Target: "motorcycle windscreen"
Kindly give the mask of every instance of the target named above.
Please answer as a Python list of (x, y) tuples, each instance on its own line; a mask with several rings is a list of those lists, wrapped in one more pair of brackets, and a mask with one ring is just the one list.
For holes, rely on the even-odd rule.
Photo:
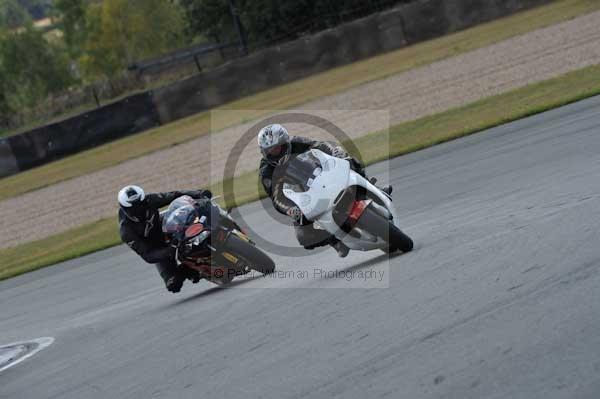
[(171, 235), (176, 238), (181, 238), (189, 225), (193, 224), (199, 216), (197, 209), (194, 205), (188, 204), (179, 207), (171, 211), (163, 220), (162, 229), (164, 233)]
[(190, 205), (194, 205), (195, 201), (192, 197), (185, 195), (186, 196), (181, 196), (177, 198), (170, 203), (168, 209), (163, 212), (161, 212), (161, 216), (163, 232), (165, 231), (166, 225), (169, 218), (173, 213), (175, 211), (180, 208)]
[(167, 213), (171, 214), (170, 213), (179, 208), (189, 205), (194, 205), (196, 201), (190, 196), (186, 195), (184, 195), (179, 197), (172, 201), (167, 210)]
[(163, 218), (162, 229), (164, 233), (171, 235), (179, 240), (183, 240), (185, 232), (192, 224), (201, 223), (206, 228), (210, 229), (213, 223), (219, 223), (219, 207), (213, 204), (209, 201), (203, 201), (199, 203), (192, 199), (192, 202), (185, 201), (175, 204), (181, 197), (171, 203), (168, 211)]
[(284, 180), (288, 187), (297, 192), (305, 192), (309, 190), (314, 180), (322, 171), (320, 162), (311, 152), (307, 152), (294, 157), (280, 167), (284, 169), (278, 172), (281, 173), (285, 176)]

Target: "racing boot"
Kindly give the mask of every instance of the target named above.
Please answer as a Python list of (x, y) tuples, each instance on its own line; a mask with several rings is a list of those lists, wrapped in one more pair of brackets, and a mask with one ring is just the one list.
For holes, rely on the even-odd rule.
[(171, 260), (167, 260), (159, 263), (155, 265), (160, 275), (163, 280), (168, 291), (175, 293), (180, 292), (181, 288), (186, 277), (180, 273), (175, 262)]
[(186, 279), (190, 280), (193, 284), (197, 284), (199, 281), (203, 279), (198, 271), (185, 267), (183, 267), (181, 271), (184, 275)]
[(337, 252), (339, 257), (342, 258), (348, 257), (347, 256), (350, 250), (347, 246), (337, 239), (336, 242), (331, 244), (331, 245)]
[(184, 276), (178, 273), (174, 275), (173, 275), (166, 280), (165, 283), (167, 290), (173, 293), (177, 293), (180, 292), (182, 287), (185, 280)]

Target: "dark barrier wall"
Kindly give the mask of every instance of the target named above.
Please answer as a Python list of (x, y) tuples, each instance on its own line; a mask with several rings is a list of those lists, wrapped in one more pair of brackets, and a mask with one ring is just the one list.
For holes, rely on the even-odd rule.
[(16, 159), (9, 144), (7, 139), (0, 139), (0, 177), (11, 175), (19, 172), (19, 170)]
[(378, 54), (405, 46), (402, 25), (403, 17), (401, 9), (395, 9), (350, 23), (301, 39), (254, 53), (246, 57), (228, 63), (216, 69), (156, 90), (154, 94), (154, 99), (162, 123), (167, 123), (254, 93)]
[(156, 90), (154, 97), (158, 112), (162, 123), (167, 123), (254, 93), (362, 59), (462, 29), (516, 12), (522, 9), (551, 2), (546, 0), (422, 0), (359, 20), (298, 40), (252, 54), (248, 57), (225, 64), (217, 69)]
[[(142, 93), (105, 106), (84, 114), (21, 134), (9, 137), (4, 140), (10, 148), (19, 170), (25, 170), (98, 145), (103, 143), (157, 126), (159, 122), (150, 93)], [(6, 175), (4, 168), (1, 173)]]
[(443, 35), (508, 15), (524, 9), (552, 2), (552, 0), (437, 0), (425, 0), (414, 3), (410, 3), (403, 7), (404, 25), (404, 32), (407, 43), (411, 44)]
[(421, 0), (282, 45), (266, 49), (226, 64), (216, 69), (144, 94), (133, 96), (91, 112), (0, 141), (0, 177), (12, 174), (109, 141), (206, 110), (257, 92), (299, 79), (339, 66), (449, 33), (535, 6), (551, 2), (553, 0)]

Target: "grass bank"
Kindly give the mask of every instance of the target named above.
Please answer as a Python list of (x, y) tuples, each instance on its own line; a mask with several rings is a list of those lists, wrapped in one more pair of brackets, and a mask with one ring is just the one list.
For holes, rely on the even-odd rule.
[[(563, 76), (479, 101), (466, 106), (391, 127), (390, 132), (376, 132), (355, 140), (364, 160), (369, 164), (478, 132), (482, 130), (538, 113), (595, 95), (600, 94), (600, 65), (573, 72)], [(0, 280), (106, 248), (120, 243), (118, 235), (116, 218), (102, 220), (52, 237), (11, 248), (0, 250)], [(225, 204), (228, 206), (239, 205), (253, 201), (264, 195), (257, 187), (258, 180), (255, 173), (249, 173), (234, 179), (237, 204)], [(224, 183), (219, 183), (210, 188), (217, 194), (222, 193)]]
[[(550, 4), (520, 13), (466, 30), (338, 68), (224, 105), (222, 109), (259, 110), (288, 109), (321, 97), (338, 93), (358, 85), (377, 80), (443, 59), (490, 45), (497, 42), (547, 26), (568, 20), (600, 9), (600, 3), (596, 0), (560, 0)], [(34, 169), (0, 180), (0, 200), (15, 196), (65, 180), (90, 173), (209, 133), (211, 127), (210, 112), (205, 112), (164, 126), (107, 144)], [(213, 121), (214, 131), (244, 122), (240, 120)], [(254, 119), (262, 116), (260, 110), (253, 114), (244, 113), (244, 119)]]

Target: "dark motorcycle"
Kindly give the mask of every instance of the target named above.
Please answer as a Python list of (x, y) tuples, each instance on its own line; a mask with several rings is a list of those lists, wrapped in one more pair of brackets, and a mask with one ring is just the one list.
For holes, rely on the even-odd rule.
[(177, 249), (176, 258), (180, 263), (180, 267), (186, 267), (199, 272), (202, 277), (218, 285), (225, 285), (230, 283), (234, 278), (248, 273), (253, 270), (266, 274), (274, 273), (275, 267), (273, 260), (256, 246), (226, 211), (213, 201), (205, 200), (197, 201), (188, 196), (182, 196), (173, 201), (167, 210), (162, 215), (162, 228), (168, 243)]

